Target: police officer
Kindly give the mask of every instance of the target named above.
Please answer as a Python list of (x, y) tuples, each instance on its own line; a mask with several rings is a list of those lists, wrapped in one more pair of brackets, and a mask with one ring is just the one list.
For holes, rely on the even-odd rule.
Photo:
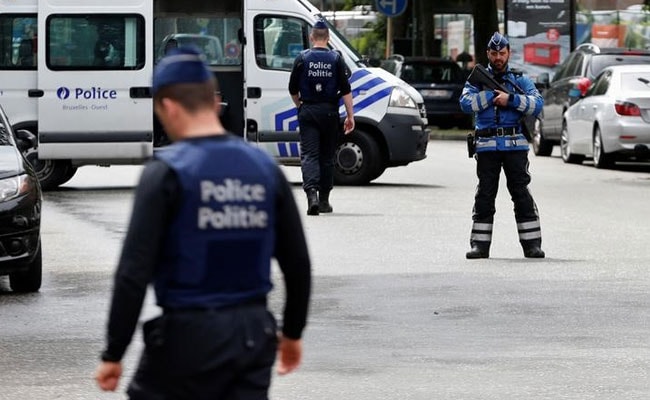
[(340, 54), (328, 49), (329, 31), (325, 22), (320, 20), (315, 23), (310, 35), (312, 48), (301, 52), (295, 60), (289, 83), (289, 89), (292, 99), (298, 110), (298, 119), (300, 131), (301, 155), (301, 164), (304, 190), (307, 196), (308, 207), (307, 215), (315, 215), (334, 211), (328, 199), (333, 186), (334, 158), (340, 126), (339, 109), (339, 98), (343, 98), (346, 114), (344, 125), (344, 134), (354, 131), (353, 105), (350, 85), (345, 72), (345, 64)]
[(471, 249), (466, 255), (467, 259), (488, 258), (492, 237), (493, 219), (500, 172), (502, 167), (507, 180), (507, 186), (512, 198), (520, 241), (525, 257), (532, 258), (542, 258), (546, 255), (541, 248), (541, 229), (537, 207), (528, 188), (531, 179), (528, 169), (528, 141), (522, 132), (522, 118), (526, 116), (537, 116), (542, 109), (543, 99), (531, 80), (520, 73), (509, 68), (510, 45), (507, 38), (496, 32), (489, 40), (487, 54), (489, 61), (488, 70), (492, 73), (496, 80), (509, 89), (509, 93), (475, 86), (467, 81), (460, 98), (460, 106), (466, 113), (475, 113), (475, 138), (478, 182), (473, 211), (473, 224), (470, 240)]
[[(217, 116), (219, 101), (215, 95), (216, 83), (197, 49), (180, 47), (171, 51), (155, 68), (153, 78), (154, 109), (174, 144), (156, 154), (145, 168), (136, 191), (131, 219), (116, 273), (108, 325), (107, 344), (96, 372), (97, 384), (104, 390), (115, 390), (122, 371), (120, 362), (130, 342), (139, 317), (148, 284), (153, 282), (157, 302), (164, 313), (143, 325), (145, 349), (127, 392), (131, 399), (267, 399), (272, 366), (278, 353), (278, 373), (283, 374), (293, 371), (301, 361), (301, 335), (305, 326), (310, 292), (310, 261), (299, 215), (290, 187), (280, 169), (268, 155), (224, 130)], [(272, 286), (270, 271), (271, 256), (277, 259), (284, 277), (286, 297), (281, 334), (276, 334), (276, 322), (266, 307), (266, 297)]]

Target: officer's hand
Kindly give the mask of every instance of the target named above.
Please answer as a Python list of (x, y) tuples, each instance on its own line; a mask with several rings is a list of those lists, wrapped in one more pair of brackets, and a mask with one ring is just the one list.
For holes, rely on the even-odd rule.
[(115, 391), (118, 385), (119, 379), (122, 373), (122, 366), (120, 362), (109, 362), (105, 361), (101, 362), (97, 368), (95, 375), (95, 379), (98, 385), (102, 390), (107, 391)]
[(278, 354), (278, 360), (277, 371), (281, 376), (289, 373), (296, 369), (299, 365), (302, 357), (302, 342), (300, 339), (296, 340), (287, 338), (281, 335), (279, 339)]
[(507, 92), (504, 92), (499, 90), (495, 90), (496, 97), (494, 97), (493, 102), (495, 105), (503, 107), (507, 106), (509, 95)]
[(346, 134), (346, 135), (350, 133), (354, 130), (355, 126), (355, 122), (353, 117), (351, 117), (347, 116), (344, 122), (344, 134)]

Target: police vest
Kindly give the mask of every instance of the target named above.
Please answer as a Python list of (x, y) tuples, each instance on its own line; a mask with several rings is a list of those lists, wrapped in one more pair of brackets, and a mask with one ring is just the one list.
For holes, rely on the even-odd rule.
[(308, 49), (300, 53), (303, 61), (303, 66), (299, 89), (301, 100), (306, 103), (338, 103), (339, 95), (337, 65), (339, 61), (339, 54), (331, 50), (319, 49)]
[[(491, 137), (483, 137), (477, 138), (476, 145), (476, 153), (491, 151), (524, 151), (529, 150), (529, 143), (521, 131), (522, 113), (512, 108), (504, 108), (490, 107), (476, 114), (476, 126), (477, 130), (500, 127), (504, 128), (517, 127), (518, 134), (513, 135), (503, 136), (495, 135)], [(509, 68), (504, 75), (501, 83), (508, 89), (510, 93), (517, 93), (513, 83), (522, 86), (518, 80), (522, 75), (513, 71)], [(492, 72), (491, 66), (487, 69)], [(483, 88), (478, 89), (483, 91)]]
[(175, 171), (182, 192), (179, 210), (171, 223), (157, 267), (154, 285), (159, 306), (169, 308), (202, 307), (216, 308), (263, 299), (272, 288), (270, 277), (270, 260), (273, 255), (275, 238), (275, 206), (277, 165), (269, 156), (235, 137), (194, 139), (178, 142), (154, 155)]

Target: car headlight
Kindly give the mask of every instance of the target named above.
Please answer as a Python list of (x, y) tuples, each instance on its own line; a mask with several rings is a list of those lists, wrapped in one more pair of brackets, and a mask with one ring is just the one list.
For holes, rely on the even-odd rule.
[(391, 94), (389, 101), (389, 107), (396, 107), (413, 108), (417, 109), (417, 105), (414, 99), (403, 89), (399, 87), (394, 87)]
[(34, 183), (33, 183), (32, 179), (26, 174), (15, 176), (8, 178), (0, 179), (0, 201), (5, 201), (30, 191)]

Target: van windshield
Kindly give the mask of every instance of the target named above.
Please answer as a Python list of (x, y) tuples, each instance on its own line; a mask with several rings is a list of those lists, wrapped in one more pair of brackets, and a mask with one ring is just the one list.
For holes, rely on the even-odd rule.
[(324, 17), (320, 14), (318, 14), (317, 17), (323, 19), (327, 24), (331, 34), (341, 41), (347, 49), (346, 53), (350, 56), (355, 64), (360, 64), (362, 57), (358, 52), (344, 36)]

